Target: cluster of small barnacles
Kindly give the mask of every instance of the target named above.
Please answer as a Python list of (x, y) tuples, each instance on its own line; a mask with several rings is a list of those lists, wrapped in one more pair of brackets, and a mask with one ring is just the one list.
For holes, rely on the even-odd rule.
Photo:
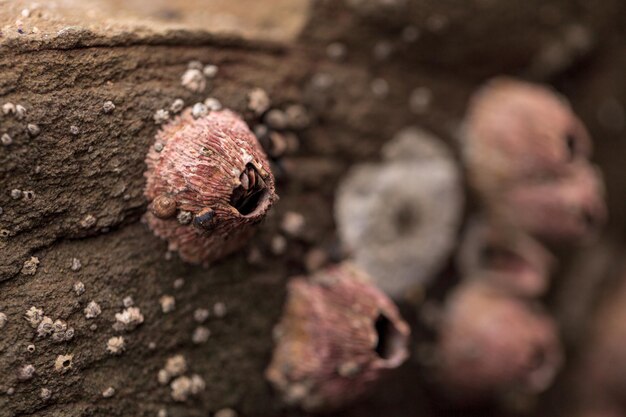
[(188, 369), (187, 360), (181, 355), (176, 355), (167, 359), (165, 366), (157, 373), (157, 379), (160, 384), (165, 385), (169, 383), (171, 391), (171, 396), (174, 401), (180, 402), (184, 402), (191, 396), (195, 396), (205, 389), (205, 383), (202, 377), (196, 374), (188, 376), (184, 375)]
[(24, 317), (32, 328), (36, 329), (37, 335), (40, 337), (45, 337), (50, 336), (53, 341), (58, 343), (68, 341), (72, 339), (74, 335), (74, 330), (72, 327), (68, 327), (66, 322), (62, 320), (53, 320), (49, 317), (44, 315), (43, 310), (32, 305), (25, 313)]

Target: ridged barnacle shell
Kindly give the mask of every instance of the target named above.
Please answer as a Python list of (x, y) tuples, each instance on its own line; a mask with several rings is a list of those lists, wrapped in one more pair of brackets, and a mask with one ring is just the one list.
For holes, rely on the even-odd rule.
[(447, 301), (440, 330), (438, 351), (440, 383), (443, 388), (458, 399), (467, 400), (515, 392), (535, 393), (542, 392), (550, 386), (562, 363), (562, 353), (555, 325), (551, 319), (533, 306), (521, 299), (506, 294), (480, 282), (475, 281), (459, 286)]
[(380, 163), (364, 163), (352, 168), (340, 185), (336, 197), (335, 216), (343, 245), (351, 252), (354, 262), (365, 271), (381, 289), (394, 298), (400, 299), (419, 289), (437, 274), (453, 250), (461, 221), (464, 195), (460, 173), (454, 158), (442, 141), (428, 133), (416, 128), (409, 128), (399, 132), (383, 149), (384, 160)]
[(401, 318), (395, 305), (381, 292), (369, 282), (363, 273), (349, 262), (323, 270), (307, 278), (301, 277), (293, 278), (288, 285), (288, 295), (282, 318), (274, 333), (276, 344), (272, 361), (266, 372), (266, 377), (280, 394), (286, 403), (299, 406), (308, 411), (328, 410), (346, 405), (361, 395), (386, 372), (401, 365), (408, 356), (407, 350), (409, 327)]
[[(189, 109), (157, 132), (155, 145), (148, 152), (146, 163), (148, 168), (145, 174), (147, 181), (144, 193), (150, 204), (145, 220), (156, 235), (168, 241), (170, 250), (177, 251), (182, 259), (188, 262), (206, 264), (236, 250), (246, 243), (253, 233), (255, 224), (259, 223), (277, 198), (274, 187), (274, 181), (266, 156), (256, 138), (242, 119), (230, 110), (214, 111), (196, 120)], [(172, 211), (172, 200), (176, 207)]]
[(472, 97), (461, 131), (461, 144), (470, 182), (473, 187), (487, 198), (517, 182), (535, 178), (543, 178), (562, 172), (572, 162), (587, 158), (591, 152), (591, 140), (583, 124), (576, 116), (565, 101), (554, 92), (545, 87), (508, 78), (502, 77), (491, 80)]

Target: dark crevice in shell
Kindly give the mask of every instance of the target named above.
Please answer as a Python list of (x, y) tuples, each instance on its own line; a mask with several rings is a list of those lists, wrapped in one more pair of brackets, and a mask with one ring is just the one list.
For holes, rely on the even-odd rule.
[(248, 163), (245, 168), (240, 177), (241, 185), (235, 188), (231, 196), (230, 203), (239, 213), (245, 216), (253, 215), (257, 210), (267, 199), (269, 192), (266, 184), (257, 170), (251, 163)]
[(398, 355), (402, 355), (403, 349), (404, 338), (400, 332), (389, 318), (382, 313), (380, 313), (375, 322), (375, 329), (378, 337), (375, 349), (376, 354), (382, 359), (387, 360), (392, 360)]

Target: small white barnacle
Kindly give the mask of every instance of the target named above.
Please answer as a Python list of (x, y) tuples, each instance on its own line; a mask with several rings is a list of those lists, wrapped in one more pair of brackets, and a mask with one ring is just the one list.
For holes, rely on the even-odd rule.
[(44, 313), (43, 310), (38, 308), (34, 306), (31, 306), (26, 312), (24, 318), (28, 321), (32, 328), (37, 328), (38, 326), (42, 321), (44, 317)]
[(203, 103), (197, 102), (192, 108), (192, 114), (193, 118), (197, 119), (207, 115), (209, 111), (208, 107)]
[(207, 327), (203, 326), (199, 326), (197, 327), (196, 327), (192, 335), (192, 342), (195, 344), (202, 344), (207, 342), (211, 334), (210, 330)]
[(73, 285), (73, 290), (77, 296), (78, 296), (82, 295), (85, 291), (85, 287), (83, 283), (80, 280)]
[(45, 337), (49, 335), (53, 332), (53, 321), (50, 317), (44, 316), (43, 318), (37, 327), (37, 335), (40, 337)]
[(108, 387), (102, 392), (102, 396), (105, 398), (110, 398), (114, 396), (116, 391), (115, 390), (113, 387)]
[(96, 217), (91, 214), (87, 214), (84, 218), (80, 220), (80, 226), (85, 229), (93, 227), (95, 225), (97, 221)]
[(205, 322), (208, 318), (210, 314), (208, 309), (202, 308), (197, 308), (194, 312), (194, 319), (196, 322), (201, 323)]
[(84, 314), (87, 319), (90, 319), (98, 317), (101, 313), (101, 308), (98, 303), (92, 300), (88, 304), (85, 308), (84, 310)]
[(165, 295), (161, 297), (160, 296), (159, 302), (161, 306), (162, 312), (167, 314), (168, 313), (172, 312), (175, 308), (175, 299), (173, 296), (169, 295)]
[(11, 198), (15, 200), (19, 199), (22, 195), (22, 191), (18, 189), (12, 189), (10, 193)]
[(80, 133), (80, 129), (79, 127), (75, 125), (71, 125), (70, 128), (70, 133), (75, 136), (79, 135)]
[(214, 417), (238, 417), (238, 413), (234, 410), (230, 408), (225, 408), (218, 410), (214, 415)]
[(169, 120), (170, 116), (169, 112), (164, 109), (160, 109), (155, 112), (153, 119), (154, 120), (156, 124), (161, 124)]
[(73, 354), (69, 354), (65, 355), (58, 355), (54, 363), (54, 367), (55, 371), (59, 372), (64, 373), (72, 369), (73, 363)]
[(29, 344), (26, 349), (28, 353), (34, 353), (36, 349), (36, 346), (33, 344)]
[[(82, 266), (82, 264), (80, 260), (76, 258), (72, 258), (71, 262), (70, 269), (75, 272), (80, 270)], [(84, 286), (81, 281), (76, 284), (81, 284), (84, 292)], [(76, 285), (75, 287), (75, 292), (76, 290)]]
[(179, 354), (168, 358), (165, 365), (164, 370), (172, 377), (181, 375), (186, 372), (187, 368), (187, 363), (185, 357)]
[(112, 112), (115, 108), (116, 107), (114, 103), (113, 102), (109, 100), (110, 101), (105, 101), (105, 102), (102, 107), (104, 113), (108, 114)]
[(18, 105), (15, 106), (15, 115), (18, 120), (19, 120), (23, 119), (26, 114), (26, 108), (23, 106), (18, 104)]
[(204, 104), (210, 112), (211, 111), (218, 111), (222, 109), (223, 107), (221, 103), (218, 99), (212, 97), (208, 97), (210, 98), (205, 99)]
[(114, 330), (119, 331), (123, 330), (130, 331), (134, 329), (138, 326), (144, 321), (144, 317), (141, 312), (139, 308), (135, 307), (129, 307), (124, 310), (120, 313), (115, 313), (116, 322), (113, 326)]
[(255, 88), (248, 93), (248, 108), (253, 111), (256, 115), (260, 115), (267, 111), (271, 105), (271, 101), (266, 91), (260, 88)]
[(207, 78), (214, 78), (217, 74), (219, 69), (217, 65), (208, 65), (204, 66), (203, 71), (204, 76)]
[(50, 399), (52, 394), (50, 389), (44, 387), (44, 388), (41, 389), (40, 394), (40, 398), (44, 401)]
[(107, 341), (107, 345), (106, 349), (110, 354), (114, 355), (118, 355), (122, 353), (125, 349), (125, 340), (124, 338), (120, 336), (121, 337), (112, 337)]
[(4, 133), (0, 138), (0, 142), (4, 145), (7, 146), (12, 144), (13, 143), (13, 139), (12, 138), (8, 133)]
[(214, 304), (213, 308), (213, 312), (216, 317), (221, 318), (225, 317), (227, 313), (227, 308), (224, 302), (218, 302)]
[(2, 105), (2, 111), (4, 115), (15, 114), (16, 110), (16, 106), (12, 103), (9, 102)]
[(25, 275), (33, 275), (36, 273), (38, 265), (40, 263), (38, 258), (36, 257), (31, 257), (29, 260), (25, 261), (21, 270), (21, 273)]
[(32, 124), (27, 124), (27, 130), (28, 134), (32, 137), (35, 137), (39, 135), (41, 130), (37, 124), (34, 124), (30, 123)]
[(170, 109), (169, 109), (171, 113), (176, 114), (183, 110), (185, 104), (183, 100), (179, 98), (178, 98), (174, 100), (170, 106)]
[(6, 313), (0, 312), (0, 329), (2, 329), (6, 324), (8, 320)]
[(198, 394), (205, 389), (206, 385), (202, 377), (196, 374), (195, 374), (190, 377), (184, 376), (179, 377), (173, 380), (170, 385), (171, 391), (171, 396), (174, 401), (183, 402), (187, 400), (191, 396)]
[(206, 80), (204, 75), (200, 69), (190, 68), (192, 69), (187, 69), (181, 78), (181, 82), (182, 86), (193, 92), (201, 92), (205, 90), (206, 84)]
[(26, 381), (32, 379), (35, 373), (35, 368), (32, 364), (28, 364), (19, 368), (17, 376), (19, 381)]

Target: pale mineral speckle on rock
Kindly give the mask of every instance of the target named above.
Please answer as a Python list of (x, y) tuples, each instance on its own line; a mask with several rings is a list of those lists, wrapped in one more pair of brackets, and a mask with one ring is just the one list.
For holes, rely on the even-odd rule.
[(112, 337), (107, 341), (107, 345), (106, 349), (110, 354), (114, 355), (118, 355), (122, 353), (125, 349), (125, 340), (123, 337), (119, 336), (120, 337)]
[[(70, 269), (75, 272), (80, 270), (82, 266), (82, 265), (81, 261), (77, 258), (72, 258), (71, 262)], [(81, 282), (77, 282), (74, 287), (74, 291), (77, 292), (77, 296), (81, 294), (78, 294), (79, 290), (76, 285), (82, 286), (82, 290), (81, 295), (83, 291), (84, 293), (84, 286)]]
[(255, 88), (248, 93), (248, 108), (258, 115), (262, 114), (270, 108), (271, 101), (266, 91), (260, 88)]
[(204, 91), (206, 87), (206, 80), (204, 75), (200, 69), (190, 68), (192, 69), (187, 69), (181, 78), (181, 82), (182, 86), (191, 91), (198, 93)]
[(209, 329), (203, 326), (199, 326), (194, 329), (194, 331), (192, 335), (192, 342), (195, 344), (199, 344), (206, 343), (210, 337), (211, 333)]
[(144, 317), (141, 312), (139, 308), (135, 307), (130, 307), (120, 312), (115, 314), (116, 322), (113, 326), (114, 330), (119, 331), (123, 330), (130, 331), (134, 329), (138, 326), (144, 321)]
[(214, 304), (213, 308), (213, 312), (216, 317), (221, 318), (225, 317), (227, 313), (227, 308), (224, 302), (218, 302)]
[(208, 318), (210, 314), (208, 309), (202, 308), (197, 308), (194, 312), (194, 319), (196, 322), (201, 323), (205, 322)]
[(157, 417), (168, 417), (168, 413), (166, 409), (162, 408), (161, 410), (160, 408), (157, 414)]
[(338, 372), (340, 376), (347, 377), (353, 377), (358, 374), (360, 370), (360, 366), (356, 362), (352, 361), (348, 361), (339, 365), (337, 372)]
[[(101, 313), (101, 309), (100, 305), (96, 302), (92, 300), (88, 304), (85, 308), (84, 310), (84, 314), (87, 319), (90, 319), (98, 317)], [(84, 292), (84, 288), (83, 286), (83, 290)]]
[(58, 355), (54, 363), (54, 367), (55, 371), (63, 373), (68, 371), (72, 369), (73, 365), (73, 354), (69, 354), (65, 355)]
[(35, 368), (32, 364), (28, 364), (19, 368), (17, 376), (19, 381), (24, 381), (32, 379), (35, 373)]
[(157, 374), (157, 381), (162, 385), (164, 385), (168, 383), (171, 378), (168, 372), (164, 369), (160, 369)]
[(85, 229), (93, 227), (96, 223), (97, 221), (96, 217), (90, 214), (87, 214), (80, 222), (80, 226)]
[(174, 114), (176, 114), (183, 110), (185, 104), (183, 100), (179, 98), (176, 98), (172, 103), (170, 107), (170, 112)]
[(217, 74), (219, 69), (216, 65), (208, 65), (204, 66), (203, 71), (204, 76), (210, 79), (210, 78), (214, 78)]
[(197, 119), (198, 118), (205, 116), (209, 113), (209, 109), (207, 107), (204, 103), (196, 103), (192, 108), (192, 116)]
[(104, 112), (104, 113), (109, 114), (113, 112), (116, 107), (114, 103), (113, 102), (109, 100), (104, 103), (102, 108)]
[(14, 394), (15, 390), (13, 387), (11, 387), (7, 389), (6, 394), (10, 396)]
[(12, 144), (13, 143), (13, 139), (12, 138), (9, 134), (5, 133), (0, 137), (0, 141), (3, 145), (7, 146)]
[(25, 261), (22, 268), (21, 273), (27, 275), (33, 275), (36, 273), (38, 265), (40, 263), (38, 258), (36, 257), (31, 257), (29, 260)]
[(35, 137), (39, 135), (40, 133), (40, 129), (38, 125), (36, 124), (32, 124), (32, 123), (27, 125), (27, 130), (28, 134), (32, 137)]
[(159, 303), (160, 303), (162, 312), (167, 314), (175, 310), (175, 299), (173, 296), (169, 295), (165, 295), (161, 297), (160, 296)]
[(32, 328), (37, 328), (37, 327), (42, 321), (44, 317), (44, 313), (43, 310), (34, 306), (31, 306), (26, 312), (24, 317), (28, 321)]
[(439, 14), (436, 14), (429, 16), (426, 22), (426, 26), (429, 31), (436, 33), (440, 33), (447, 28), (449, 24), (449, 20), (447, 16)]
[(205, 99), (204, 104), (210, 112), (211, 111), (218, 111), (222, 109), (223, 107), (220, 101), (217, 99), (213, 97), (208, 97), (210, 98)]
[(8, 320), (8, 318), (6, 314), (2, 312), (0, 312), (0, 329), (4, 328)]
[(160, 109), (155, 112), (155, 113), (153, 117), (154, 122), (157, 124), (161, 124), (169, 120), (170, 116), (169, 112), (164, 109)]
[(51, 398), (52, 393), (50, 389), (46, 388), (42, 388), (40, 391), (40, 398), (45, 401)]
[(102, 397), (106, 398), (110, 398), (114, 396), (116, 391), (115, 390), (113, 387), (107, 387), (102, 393)]

